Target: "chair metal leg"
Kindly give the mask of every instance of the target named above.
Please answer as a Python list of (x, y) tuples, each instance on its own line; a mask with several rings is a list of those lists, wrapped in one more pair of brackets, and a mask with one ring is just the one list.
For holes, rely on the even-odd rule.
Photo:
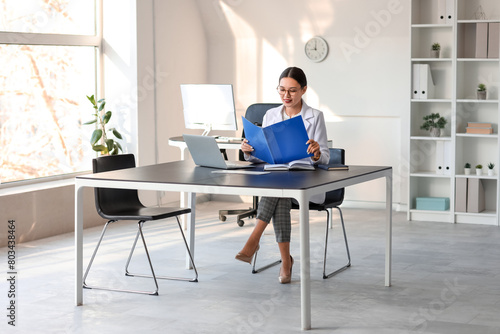
[(185, 281), (194, 282), (198, 282), (198, 273), (191, 253), (186, 239), (181, 226), (178, 216), (176, 216), (177, 221), (184, 243), (189, 255), (192, 266), (195, 272), (195, 278), (178, 277), (166, 276), (161, 276), (155, 275), (151, 264), (152, 274), (154, 275), (140, 274), (136, 273), (132, 273), (128, 271), (128, 267), (136, 246), (137, 240), (140, 234), (143, 240), (144, 245), (149, 262), (151, 263), (142, 230), (142, 224), (140, 228), (137, 235), (128, 258), (125, 269), (126, 276), (137, 277), (154, 278), (156, 284), (156, 279), (178, 280)]
[[(104, 290), (111, 291), (126, 292), (144, 294), (154, 295), (158, 295), (158, 284), (155, 278), (156, 291), (148, 291), (130, 290), (111, 288), (106, 287), (94, 286), (89, 285), (85, 282), (98, 250), (103, 239), (105, 233), (109, 224), (115, 222), (115, 220), (111, 220), (106, 223), (104, 227), (97, 245), (92, 256), (86, 271), (83, 278), (83, 287), (89, 289)], [(149, 256), (144, 239), (143, 238), (144, 245), (146, 249), (146, 252), (152, 273), (154, 278), (154, 271)], [(143, 221), (139, 222), (140, 229), (142, 227)], [(134, 242), (134, 246), (137, 240), (139, 233), (139, 231)]]
[(346, 233), (343, 217), (341, 209), (339, 207), (335, 207), (338, 209), (340, 216), (341, 223), (343, 231), (344, 240), (346, 248), (346, 252), (348, 261), (347, 264), (334, 271), (327, 275), (326, 272), (326, 259), (327, 255), (328, 235), (330, 226), (329, 225), (330, 217), (330, 213), (327, 209), (327, 223), (326, 232), (325, 249), (324, 256), (323, 275), (323, 279), (325, 279), (329, 278), (346, 269), (351, 266), (351, 260)]
[(278, 260), (267, 265), (261, 267), (257, 269), (256, 268), (257, 257), (258, 251), (256, 251), (254, 255), (252, 271), (253, 275), (254, 274), (261, 272), (267, 269), (277, 265), (281, 263), (282, 262), (281, 259)]

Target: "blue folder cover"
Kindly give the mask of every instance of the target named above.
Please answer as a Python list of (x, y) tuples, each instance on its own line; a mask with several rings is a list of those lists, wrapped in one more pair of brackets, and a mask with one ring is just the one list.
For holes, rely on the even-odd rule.
[(253, 155), (258, 158), (270, 164), (282, 164), (312, 156), (312, 154), (307, 153), (308, 144), (306, 144), (309, 138), (303, 122), (302, 117), (296, 117), (262, 128), (253, 124), (242, 116), (243, 124), (245, 135), (250, 144), (254, 149)]

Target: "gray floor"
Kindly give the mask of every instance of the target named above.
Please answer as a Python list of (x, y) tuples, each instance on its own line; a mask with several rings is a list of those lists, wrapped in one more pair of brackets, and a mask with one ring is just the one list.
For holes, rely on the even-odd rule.
[[(292, 253), (296, 261), (292, 284), (280, 285), (277, 279), (279, 267), (275, 267), (259, 274), (251, 274), (251, 266), (233, 259), (254, 226), (254, 220), (248, 220), (244, 227), (238, 227), (232, 216), (225, 223), (218, 222), (216, 209), (235, 207), (234, 203), (209, 202), (198, 206), (196, 262), (200, 274), (199, 283), (160, 281), (160, 297), (84, 289), (84, 306), (74, 307), (74, 258), (73, 235), (69, 234), (18, 245), (17, 268), (19, 275), (16, 290), (16, 328), (7, 324), (8, 288), (3, 278), (0, 292), (3, 312), (0, 332), (26, 333), (300, 333), (300, 291), (298, 231), (297, 216), (294, 212)], [(393, 232), (393, 278), (391, 287), (384, 287), (384, 212), (380, 210), (364, 210), (344, 208), (344, 212), (352, 257), (352, 267), (327, 281), (321, 278), (324, 228), (324, 214), (311, 212), (312, 325), (315, 333), (500, 333), (500, 228), (488, 226), (406, 221), (406, 213), (395, 213)], [(121, 273), (135, 230), (135, 224), (116, 224), (110, 232), (108, 242), (102, 249), (102, 256), (89, 276), (89, 283), (113, 284), (120, 287), (152, 288), (152, 282), (144, 278), (126, 278)], [(157, 273), (172, 273), (176, 275), (191, 275), (191, 271), (184, 270), (184, 255), (174, 221), (168, 221), (167, 230), (161, 223), (148, 226), (148, 241)], [(261, 242), (262, 263), (278, 257), (272, 227), (269, 227)], [(343, 250), (340, 245), (339, 225), (335, 222), (329, 263), (342, 263)], [(88, 259), (100, 232), (100, 228), (85, 230), (85, 263)], [(2, 277), (6, 276), (7, 249), (0, 249)], [(140, 251), (131, 266), (138, 270), (144, 269)]]

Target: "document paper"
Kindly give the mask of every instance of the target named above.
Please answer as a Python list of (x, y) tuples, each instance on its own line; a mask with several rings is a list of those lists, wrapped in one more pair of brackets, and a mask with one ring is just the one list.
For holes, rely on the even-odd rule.
[(306, 144), (309, 138), (303, 122), (302, 117), (296, 117), (262, 128), (253, 124), (244, 117), (242, 117), (245, 136), (250, 144), (254, 149), (253, 155), (258, 158), (270, 164), (284, 164), (291, 161), (301, 159), (312, 156), (312, 154), (307, 153), (308, 144)]

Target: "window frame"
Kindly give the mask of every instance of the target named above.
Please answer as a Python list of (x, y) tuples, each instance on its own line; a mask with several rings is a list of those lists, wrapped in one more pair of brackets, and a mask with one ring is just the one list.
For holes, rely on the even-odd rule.
[[(49, 46), (86, 46), (95, 47), (95, 61), (96, 67), (95, 69), (96, 83), (95, 91), (98, 96), (104, 96), (104, 70), (103, 66), (104, 62), (103, 39), (103, 0), (95, 0), (95, 35), (89, 35), (58, 34), (48, 33), (35, 33), (13, 32), (0, 31), (0, 44), (11, 45), (26, 45)], [(5, 183), (0, 183), (0, 196), (12, 192), (6, 191), (17, 187), (30, 186), (30, 188), (36, 187), (37, 184), (57, 182), (63, 180), (72, 179), (77, 175), (85, 174), (90, 171), (82, 171), (64, 174), (60, 174), (32, 179), (18, 180)]]

